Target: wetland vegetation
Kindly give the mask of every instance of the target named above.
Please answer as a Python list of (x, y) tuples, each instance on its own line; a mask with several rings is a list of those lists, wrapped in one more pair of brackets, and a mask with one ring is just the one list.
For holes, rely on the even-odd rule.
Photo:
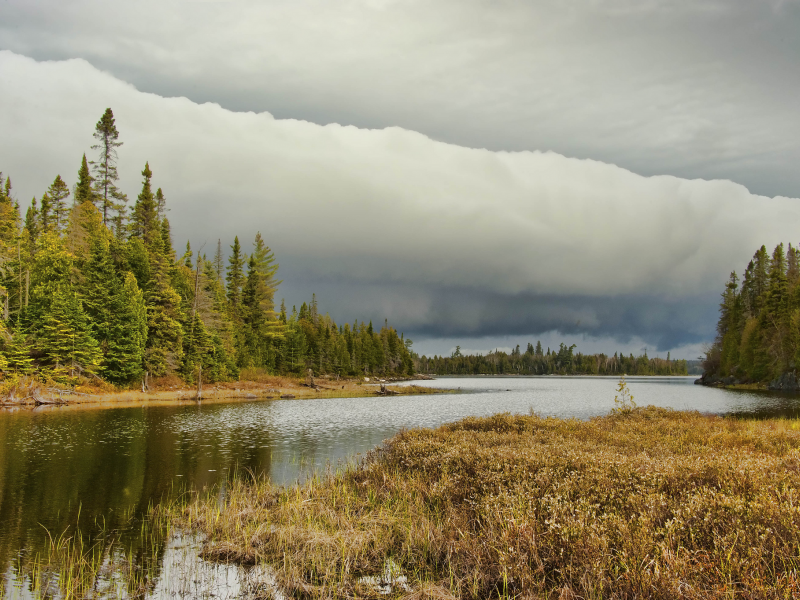
[(469, 418), (437, 428), (404, 431), (384, 443), (361, 462), (290, 487), (278, 487), (265, 480), (234, 483), (227, 491), (226, 504), (199, 496), (180, 510), (177, 523), (208, 536), (206, 558), (273, 565), (282, 588), (292, 596), (307, 598), (378, 597), (374, 579), (391, 570), (396, 580), (392, 596), (414, 598), (792, 598), (800, 592), (800, 508), (800, 426), (791, 420), (746, 420), (627, 405), (606, 416), (584, 421), (503, 414), (485, 418)]

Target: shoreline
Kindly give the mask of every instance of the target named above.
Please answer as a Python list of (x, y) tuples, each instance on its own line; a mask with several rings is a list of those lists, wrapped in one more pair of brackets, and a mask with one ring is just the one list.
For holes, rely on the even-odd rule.
[(319, 378), (310, 384), (300, 379), (278, 376), (264, 376), (256, 380), (244, 380), (203, 386), (198, 400), (198, 390), (196, 386), (155, 384), (152, 390), (125, 389), (119, 390), (98, 389), (87, 386), (77, 386), (73, 389), (59, 389), (34, 381), (10, 394), (0, 398), (0, 410), (78, 407), (95, 408), (183, 404), (189, 402), (216, 403), (261, 400), (343, 398), (423, 395), (428, 394), (446, 394), (453, 390), (410, 385), (396, 386), (391, 383), (419, 381), (432, 378), (389, 378), (333, 379)]

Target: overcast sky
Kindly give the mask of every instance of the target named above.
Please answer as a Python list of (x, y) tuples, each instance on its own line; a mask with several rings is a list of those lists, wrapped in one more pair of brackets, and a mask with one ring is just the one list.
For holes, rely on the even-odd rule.
[(675, 352), (692, 358), (713, 335), (719, 293), (730, 270), (741, 270), (758, 245), (797, 241), (800, 186), (800, 60), (800, 1), (592, 0), (540, 2), (418, 1), (272, 2), (3, 0), (0, 9), (0, 170), (11, 175), (21, 204), (41, 193), (58, 172), (73, 184), (82, 152), (90, 150), (92, 127), (107, 106), (113, 107), (125, 146), (119, 151), (122, 186), (133, 199), (139, 191), (139, 172), (147, 159), (168, 199), (178, 246), (188, 238), (212, 252), (218, 236), (228, 245), (236, 233), (247, 245), (259, 229), (277, 254), (284, 283), (279, 292), (292, 305), (315, 292), (336, 320), (387, 319), (415, 339), (417, 351), (448, 353), (455, 344), (477, 352), (532, 341), (575, 341), (581, 350)]

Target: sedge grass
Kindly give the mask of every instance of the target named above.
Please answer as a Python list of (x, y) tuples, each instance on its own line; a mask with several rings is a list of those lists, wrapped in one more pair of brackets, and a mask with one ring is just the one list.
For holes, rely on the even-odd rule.
[(395, 564), (409, 586), (394, 586), (391, 596), (414, 598), (792, 598), (800, 596), (800, 433), (794, 420), (745, 421), (650, 407), (620, 410), (589, 422), (504, 414), (487, 418), (471, 418), (433, 430), (420, 429), (400, 433), (358, 463), (284, 489), (264, 480), (232, 483), (224, 503), (198, 496), (175, 513), (178, 523), (208, 536), (205, 557), (274, 566), (278, 581), (288, 595), (307, 598), (378, 597), (379, 591), (365, 582)]

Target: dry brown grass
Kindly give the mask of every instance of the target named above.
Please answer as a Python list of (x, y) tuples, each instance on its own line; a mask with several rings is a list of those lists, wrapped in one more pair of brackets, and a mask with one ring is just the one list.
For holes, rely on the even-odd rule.
[(397, 435), (359, 464), (284, 490), (265, 482), (233, 484), (225, 506), (199, 498), (183, 508), (178, 521), (209, 535), (208, 556), (249, 563), (264, 562), (274, 565), (287, 592), (298, 597), (369, 597), (378, 594), (358, 578), (383, 572), (388, 559), (402, 568), (411, 589), (393, 593), (411, 598), (791, 598), (800, 596), (800, 432), (796, 421), (742, 421), (649, 407), (623, 411), (587, 422), (506, 415), (465, 420), (433, 430), (412, 430)]

